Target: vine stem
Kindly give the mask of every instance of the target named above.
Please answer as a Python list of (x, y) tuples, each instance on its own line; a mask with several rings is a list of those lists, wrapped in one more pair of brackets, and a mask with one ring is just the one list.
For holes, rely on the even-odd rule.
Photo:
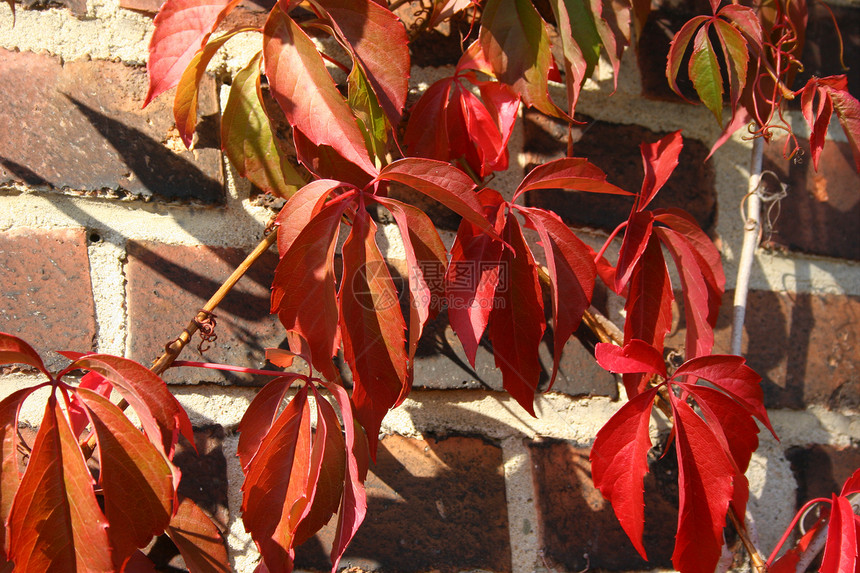
[[(178, 337), (166, 345), (164, 352), (149, 369), (159, 376), (170, 367), (184, 348), (190, 341), (193, 335), (199, 328), (199, 321), (206, 320), (248, 270), (277, 240), (277, 232), (274, 230), (265, 236), (249, 255), (242, 262), (212, 296)], [(93, 431), (81, 446), (82, 451), (86, 459), (90, 458), (96, 446), (96, 436)], [(125, 410), (129, 404), (124, 398), (117, 405), (121, 410)]]
[(747, 210), (744, 226), (744, 234), (741, 255), (739, 261), (733, 305), (733, 318), (731, 338), (731, 354), (741, 355), (743, 326), (745, 318), (750, 277), (761, 226), (760, 216), (761, 210), (761, 201), (758, 191), (761, 179), (764, 138), (756, 137), (753, 142), (750, 174), (746, 199)]
[[(745, 216), (743, 243), (738, 268), (733, 305), (733, 319), (731, 337), (731, 354), (741, 356), (743, 327), (745, 319), (750, 278), (752, 267), (761, 229), (761, 200), (758, 192), (761, 179), (763, 157), (764, 141), (762, 137), (756, 137), (753, 141), (748, 191), (745, 197), (747, 209)], [(729, 514), (733, 525), (750, 557), (752, 568), (757, 573), (766, 573), (766, 566), (763, 556), (755, 545), (748, 529), (753, 530), (753, 523), (745, 524), (742, 517), (736, 514), (735, 509), (731, 506)]]

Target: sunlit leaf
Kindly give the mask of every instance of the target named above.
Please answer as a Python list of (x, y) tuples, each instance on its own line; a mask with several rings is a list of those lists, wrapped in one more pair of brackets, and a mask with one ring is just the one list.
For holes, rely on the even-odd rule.
[(74, 436), (59, 406), (55, 395), (51, 394), (38, 432), (36, 436), (29, 462), (12, 505), (8, 521), (9, 541), (8, 558), (15, 563), (15, 571), (23, 573), (45, 573), (110, 572), (114, 570), (107, 533), (107, 522), (98, 505), (93, 488), (93, 481)]
[(91, 354), (73, 362), (66, 370), (80, 369), (94, 371), (109, 380), (136, 412), (148, 437), (168, 458), (172, 458), (175, 446), (180, 434), (194, 444), (193, 430), (186, 412), (171, 393), (162, 379), (148, 369), (133, 361), (124, 358), (99, 354)]
[(590, 454), (593, 483), (609, 501), (625, 532), (643, 559), (647, 559), (642, 539), (644, 528), (644, 475), (649, 472), (646, 455), (652, 446), (649, 431), (651, 412), (656, 388), (630, 398), (598, 432)]
[(689, 65), (690, 78), (697, 93), (702, 102), (714, 115), (718, 123), (722, 126), (723, 86), (720, 67), (717, 56), (708, 34), (710, 26), (703, 26), (697, 33), (693, 42), (693, 50)]
[(666, 367), (662, 354), (647, 342), (637, 339), (633, 339), (622, 347), (607, 343), (598, 343), (595, 348), (595, 358), (600, 366), (611, 372), (620, 374), (641, 373), (658, 374), (666, 378), (667, 374)]
[(199, 86), (208, 65), (215, 53), (231, 38), (244, 31), (252, 31), (253, 27), (234, 31), (222, 35), (206, 43), (192, 58), (180, 79), (177, 88), (173, 110), (177, 129), (186, 147), (190, 147), (197, 123), (197, 114)]
[(287, 202), (278, 214), (276, 220), (278, 232), (277, 245), (281, 258), (287, 253), (295, 240), (301, 232), (322, 209), (326, 201), (334, 190), (342, 186), (342, 182), (326, 179), (320, 179), (307, 184), (297, 191)]
[(731, 462), (711, 429), (687, 404), (670, 393), (674, 420), (675, 442), (678, 461), (679, 517), (675, 546), (672, 558), (673, 566), (681, 571), (697, 573), (712, 573), (720, 556), (727, 510), (733, 493), (733, 479), (734, 473)]
[(640, 211), (644, 209), (668, 180), (678, 163), (678, 159), (683, 146), (683, 140), (680, 131), (671, 133), (652, 144), (642, 143), (640, 149), (645, 173), (639, 199), (636, 208)]
[(329, 145), (346, 159), (370, 174), (376, 175), (377, 170), (368, 153), (360, 130), (344, 98), (338, 91), (326, 68), (323, 60), (309, 36), (288, 16), (282, 10), (272, 10), (264, 30), (264, 53), (265, 71), (272, 93), (292, 126), (298, 129), (313, 145)]
[(280, 197), (290, 197), (305, 181), (286, 159), (284, 152), (278, 147), (269, 118), (262, 103), (262, 95), (260, 87), (260, 53), (234, 76), (221, 121), (221, 147), (239, 174), (261, 189)]
[(15, 495), (18, 489), (20, 481), (19, 469), (19, 451), (18, 420), (22, 402), (34, 391), (28, 388), (15, 391), (5, 398), (0, 404), (0, 557), (8, 554), (9, 548), (6, 543), (8, 535), (7, 528), (7, 522)]
[(374, 157), (380, 158), (385, 156), (388, 137), (389, 125), (388, 121), (360, 66), (354, 66), (348, 77), (348, 102), (356, 116), (361, 123), (367, 146), (371, 151)]
[(155, 28), (149, 44), (149, 57), (147, 65), (149, 77), (149, 87), (144, 106), (151, 102), (157, 96), (178, 84), (183, 73), (197, 52), (205, 45), (208, 38), (231, 10), (238, 4), (240, 0), (167, 0), (161, 7), (154, 21)]
[(565, 189), (578, 191), (627, 195), (633, 194), (617, 187), (606, 181), (607, 176), (601, 169), (583, 158), (572, 158), (559, 159), (542, 164), (532, 169), (519, 185), (514, 195), (514, 200), (525, 192), (542, 189)]
[(237, 451), (243, 469), (247, 468), (276, 419), (281, 405), (291, 384), (302, 377), (297, 374), (287, 374), (271, 381), (258, 392), (246, 410), (238, 427), (240, 434)]
[(50, 378), (51, 376), (37, 352), (28, 344), (19, 338), (9, 334), (4, 333), (0, 333), (0, 364), (8, 364), (15, 363), (28, 365), (39, 370)]

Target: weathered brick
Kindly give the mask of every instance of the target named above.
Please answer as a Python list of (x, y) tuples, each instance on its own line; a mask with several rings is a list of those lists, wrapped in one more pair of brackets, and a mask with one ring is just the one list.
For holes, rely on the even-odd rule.
[[(841, 295), (812, 295), (804, 293), (780, 293), (753, 290), (749, 292), (745, 321), (742, 351), (748, 363), (763, 379), (765, 405), (770, 408), (804, 408), (812, 403), (835, 408), (857, 408), (860, 404), (860, 357), (856, 351), (860, 338), (860, 297)], [(724, 295), (716, 330), (714, 353), (729, 353), (734, 290)], [(667, 338), (667, 347), (682, 348), (686, 325), (682, 316), (678, 329)]]
[(860, 177), (855, 168), (851, 148), (846, 142), (827, 141), (821, 153), (818, 172), (813, 169), (808, 139), (800, 138), (802, 153), (798, 162), (783, 158), (784, 138), (766, 146), (763, 168), (774, 172), (782, 183), (788, 185), (787, 195), (771, 212), (774, 232), (768, 236), (773, 247), (808, 253), (856, 260), (860, 260), (860, 236), (857, 225), (860, 220)]
[[(244, 258), (245, 253), (238, 249), (167, 245), (149, 242), (131, 242), (128, 247), (127, 281), (129, 324), (129, 352), (131, 357), (147, 365), (161, 354), (165, 345), (179, 335), (196, 313)], [(215, 331), (218, 337), (200, 357), (196, 347), (199, 341), (198, 334), (180, 358), (259, 368), (264, 366), (264, 348), (281, 346), (285, 339), (285, 334), (275, 315), (269, 315), (269, 290), (278, 256), (271, 250), (257, 262), (215, 311), (217, 326)], [(190, 380), (246, 383), (266, 381), (246, 374), (224, 373), (206, 369), (167, 370), (164, 377), (169, 383)]]
[(0, 233), (0, 293), (2, 300), (0, 307), (0, 330), (23, 339), (33, 346), (43, 357), (49, 369), (56, 369), (67, 362), (51, 350), (70, 350), (85, 352), (94, 350), (96, 332), (95, 315), (85, 230), (81, 228), (48, 230), (22, 228)]
[[(585, 125), (573, 126), (573, 155), (585, 157), (606, 172), (610, 182), (628, 191), (637, 192), (641, 187), (644, 172), (639, 145), (642, 142), (654, 143), (665, 135), (640, 126), (610, 124), (577, 116)], [(685, 139), (678, 167), (648, 208), (678, 207), (688, 211), (706, 232), (712, 231), (716, 222), (717, 208), (714, 169), (706, 159), (709, 149), (701, 142), (694, 139)], [(539, 190), (526, 194), (526, 204), (555, 211), (569, 226), (588, 227), (610, 231), (627, 218), (635, 200), (629, 197), (560, 190)], [(526, 171), (540, 164), (566, 156), (567, 128), (565, 124), (536, 112), (528, 111), (524, 115), (525, 150), (527, 162)]]
[(57, 58), (42, 54), (0, 50), (0, 77), (5, 78), (0, 88), (0, 132), (16, 136), (0, 138), (0, 184), (21, 183), (35, 189), (101, 196), (218, 203), (223, 200), (223, 176), (218, 142), (219, 120), (215, 81), (209, 76), (204, 76), (199, 95), (199, 140), (193, 153), (185, 149), (175, 128), (172, 111), (172, 92), (164, 94), (145, 109), (141, 109), (147, 88), (146, 70), (113, 62), (77, 60), (63, 63)]
[[(381, 440), (376, 464), (372, 466), (367, 482), (368, 502), (367, 518), (348, 549), (340, 565), (356, 565), (370, 571), (397, 571), (401, 573), (432, 571), (443, 573), (475, 569), (502, 572), (512, 570), (501, 449), (476, 438), (464, 437), (419, 440), (393, 435)], [(331, 522), (323, 531), (297, 550), (296, 568), (318, 571), (329, 571), (328, 550), (335, 530)]]
[(628, 539), (609, 504), (592, 483), (589, 450), (577, 448), (568, 442), (554, 441), (533, 441), (528, 443), (535, 486), (535, 500), (539, 521), (539, 537), (545, 565), (551, 570), (578, 571), (594, 569), (620, 571), (658, 567), (671, 567), (671, 557), (677, 520), (677, 464), (672, 453), (651, 462), (650, 472), (645, 479), (645, 525), (643, 542), (650, 561), (644, 561)]
[(790, 461), (792, 470), (798, 483), (797, 494), (797, 509), (809, 500), (820, 497), (830, 498), (831, 494), (838, 494), (841, 490), (844, 483), (850, 476), (860, 468), (860, 448), (855, 446), (838, 448), (833, 446), (817, 444), (805, 447), (791, 447), (786, 452), (786, 457)]

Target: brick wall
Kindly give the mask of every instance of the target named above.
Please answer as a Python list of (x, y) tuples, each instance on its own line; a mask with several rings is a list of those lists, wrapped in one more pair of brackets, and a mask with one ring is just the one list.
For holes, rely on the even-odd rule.
[[(0, 330), (25, 338), (47, 356), (50, 369), (64, 363), (52, 350), (99, 351), (123, 355), (148, 364), (182, 328), (259, 238), (274, 211), (223, 163), (217, 143), (218, 85), (213, 74), (202, 89), (200, 139), (193, 153), (182, 148), (172, 122), (170, 93), (141, 111), (146, 85), (144, 62), (155, 1), (63, 0), (18, 4), (15, 24), (6, 3), (0, 3), (0, 302)], [(624, 536), (608, 505), (591, 484), (588, 452), (597, 430), (620, 405), (618, 380), (595, 365), (586, 339), (571, 339), (565, 350), (559, 382), (537, 401), (538, 418), (531, 418), (501, 391), (501, 379), (484, 347), (472, 371), (443, 316), (428, 327), (416, 367), (414, 392), (384, 423), (379, 458), (368, 479), (369, 517), (342, 563), (368, 569), (400, 572), (482, 570), (503, 572), (578, 571), (590, 567), (619, 572), (669, 566), (677, 503), (673, 456), (655, 460), (646, 483), (649, 503), (645, 544), (653, 561), (644, 563)], [(781, 442), (764, 435), (750, 467), (751, 507), (763, 548), (771, 548), (797, 506), (809, 497), (829, 494), (860, 464), (860, 234), (860, 177), (852, 170), (850, 153), (839, 131), (823, 152), (820, 171), (784, 161), (778, 141), (768, 148), (765, 164), (792, 188), (756, 260), (743, 351), (764, 380), (766, 402)], [(730, 286), (734, 282), (743, 226), (737, 209), (746, 190), (749, 143), (735, 137), (708, 161), (703, 161), (719, 130), (706, 110), (666, 98), (660, 54), (626, 55), (616, 95), (607, 77), (588, 85), (581, 98), (576, 150), (606, 170), (614, 183), (636, 190), (641, 177), (637, 143), (683, 127), (686, 143), (681, 165), (660, 199), (689, 210), (720, 245)], [(234, 570), (252, 572), (257, 556), (237, 517), (241, 498), (236, 426), (261, 381), (252, 377), (175, 370), (165, 376), (195, 424), (199, 457), (187, 447), (176, 457), (183, 470), (183, 491), (211, 513), (228, 538)], [(277, 257), (273, 252), (259, 263), (218, 310), (218, 337), (201, 357), (191, 345), (187, 358), (265, 367), (264, 348), (284, 345), (283, 331), (268, 313), (268, 291)], [(514, 159), (493, 185), (510, 193), (525, 168), (564, 155), (565, 128), (529, 111), (512, 139)], [(553, 209), (596, 245), (630, 208), (624, 199), (562, 196), (547, 192), (532, 201)], [(454, 33), (417, 41), (412, 79), (416, 91), (449, 72), (458, 44)], [(331, 531), (325, 530), (297, 552), (299, 568), (325, 571)], [(236, 70), (256, 48), (234, 39), (211, 67), (225, 74)], [(717, 328), (716, 351), (728, 351), (730, 291)], [(4, 371), (0, 377), (2, 396), (31, 379), (26, 373)], [(857, 61), (859, 26), (843, 25), (849, 61)], [(164, 566), (177, 564), (175, 550), (159, 541), (150, 554)], [(232, 19), (259, 22), (261, 7), (248, 1)], [(658, 36), (676, 13), (662, 11), (645, 33)], [(603, 293), (596, 301), (617, 320), (619, 302)], [(838, 6), (840, 22), (857, 22), (860, 7)], [(813, 69), (827, 72), (828, 58), (813, 50)], [(669, 345), (683, 342), (683, 318), (671, 334)], [(24, 419), (38, 419), (41, 408), (30, 401)], [(830, 38), (824, 29), (807, 38), (811, 45)], [(451, 227), (439, 213), (440, 228)]]

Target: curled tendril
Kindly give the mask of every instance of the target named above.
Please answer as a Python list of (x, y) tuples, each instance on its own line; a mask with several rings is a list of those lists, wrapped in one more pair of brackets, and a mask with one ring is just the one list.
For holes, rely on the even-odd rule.
[[(198, 345), (198, 350), (201, 354), (205, 352), (211, 347), (211, 343), (217, 339), (217, 335), (215, 332), (216, 324), (216, 315), (212, 312), (201, 309), (194, 321), (198, 326), (201, 340)], [(206, 318), (199, 318), (202, 313)]]

